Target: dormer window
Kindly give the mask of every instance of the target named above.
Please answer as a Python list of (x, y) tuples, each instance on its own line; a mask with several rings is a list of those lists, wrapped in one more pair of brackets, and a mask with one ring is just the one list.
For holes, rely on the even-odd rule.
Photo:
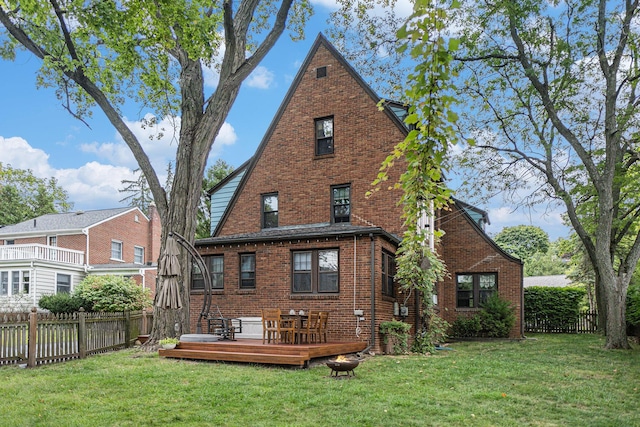
[(333, 128), (333, 117), (328, 117), (315, 120), (315, 135), (316, 139), (315, 148), (315, 152), (316, 156), (328, 155), (334, 153)]

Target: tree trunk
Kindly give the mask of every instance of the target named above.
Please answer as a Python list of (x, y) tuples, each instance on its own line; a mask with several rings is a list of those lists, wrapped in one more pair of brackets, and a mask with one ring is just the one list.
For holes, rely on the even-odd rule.
[(626, 298), (628, 285), (623, 278), (613, 277), (612, 283), (607, 283), (603, 284), (605, 289), (607, 310), (606, 327), (606, 342), (605, 347), (608, 349), (629, 349), (631, 348), (627, 338), (626, 317)]

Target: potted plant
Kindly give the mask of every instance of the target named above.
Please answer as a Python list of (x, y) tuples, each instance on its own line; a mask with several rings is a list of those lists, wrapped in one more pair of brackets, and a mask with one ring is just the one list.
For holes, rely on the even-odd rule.
[(174, 349), (180, 341), (176, 338), (165, 338), (160, 340), (159, 339), (159, 343), (163, 349)]
[(411, 328), (411, 324), (395, 320), (382, 322), (380, 325), (380, 333), (384, 336), (385, 350), (385, 354), (392, 354), (396, 355), (408, 353), (408, 343), (409, 331)]

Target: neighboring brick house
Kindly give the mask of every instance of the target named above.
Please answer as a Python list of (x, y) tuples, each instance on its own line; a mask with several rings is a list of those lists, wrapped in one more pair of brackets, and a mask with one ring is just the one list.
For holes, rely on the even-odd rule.
[[(258, 317), (262, 308), (276, 307), (286, 310), (329, 310), (329, 340), (367, 340), (375, 351), (381, 350), (380, 322), (402, 318), (415, 325), (418, 321), (415, 294), (405, 297), (394, 282), (395, 254), (403, 232), (402, 210), (398, 205), (401, 190), (384, 188), (367, 197), (382, 162), (408, 132), (401, 118), (407, 113), (401, 105), (387, 102), (383, 111), (377, 107), (380, 99), (324, 37), (319, 35), (254, 156), (211, 190), (212, 237), (196, 241), (196, 247), (208, 264), (213, 284), (213, 307), (217, 305), (226, 317)], [(451, 321), (461, 311), (477, 310), (477, 302), (464, 291), (456, 292), (456, 278), (475, 280), (477, 274), (486, 273), (496, 280), (494, 288), (517, 308), (518, 322), (511, 336), (521, 336), (520, 322), (522, 317), (522, 264), (504, 253), (488, 238), (482, 228), (487, 214), (461, 202), (439, 215), (435, 223), (446, 231), (442, 252), (451, 277), (438, 285), (439, 307), (443, 317)], [(203, 281), (195, 275), (191, 297), (192, 330), (202, 307)], [(390, 170), (388, 183), (397, 182), (403, 166), (399, 163)], [(406, 317), (394, 316), (394, 309), (407, 306)], [(457, 308), (457, 302), (468, 307)]]
[(156, 208), (153, 204), (149, 210), (149, 218), (138, 208), (129, 207), (44, 215), (21, 223), (0, 228), (0, 310), (22, 309), (37, 305), (41, 296), (61, 292), (72, 292), (75, 286), (88, 274), (104, 275), (109, 274), (131, 277), (142, 286), (155, 291), (156, 273), (156, 262), (159, 257), (161, 225)]

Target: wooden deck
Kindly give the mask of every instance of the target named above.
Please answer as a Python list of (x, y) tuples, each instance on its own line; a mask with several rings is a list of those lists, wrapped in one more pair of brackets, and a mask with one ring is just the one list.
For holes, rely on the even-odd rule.
[(235, 341), (225, 340), (207, 343), (189, 342), (180, 342), (176, 348), (171, 350), (159, 349), (160, 357), (216, 361), (223, 361), (297, 366), (306, 367), (311, 359), (356, 353), (364, 350), (367, 346), (367, 342), (334, 342), (315, 344), (262, 344), (262, 340), (248, 339), (239, 339)]

